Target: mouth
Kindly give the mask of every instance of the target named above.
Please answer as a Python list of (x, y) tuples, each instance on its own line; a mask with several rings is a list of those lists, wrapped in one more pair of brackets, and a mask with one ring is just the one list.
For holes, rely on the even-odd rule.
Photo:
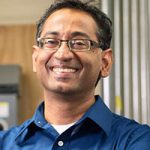
[(76, 68), (72, 66), (53, 66), (51, 67), (50, 68), (50, 69), (53, 74), (55, 79), (60, 80), (64, 80), (67, 81), (65, 80), (76, 78), (74, 77), (78, 76), (79, 70), (81, 69), (77, 68)]
[(52, 70), (53, 72), (58, 73), (74, 73), (78, 70), (77, 69), (71, 68), (67, 68), (57, 67), (53, 67)]

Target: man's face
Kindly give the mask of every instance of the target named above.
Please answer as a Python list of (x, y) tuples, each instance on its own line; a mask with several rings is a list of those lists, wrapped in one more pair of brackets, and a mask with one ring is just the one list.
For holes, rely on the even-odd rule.
[[(70, 51), (69, 48), (65, 42), (62, 42), (60, 48), (56, 51), (52, 51), (44, 49), (40, 49), (40, 48), (34, 45), (33, 52), (33, 69), (37, 74), (38, 77), (44, 88), (45, 92), (51, 93), (62, 94), (82, 94), (91, 93), (93, 94), (98, 77), (103, 76), (107, 76), (111, 65), (111, 50), (107, 50), (103, 52), (98, 48), (93, 49), (90, 51)], [(96, 36), (97, 26), (93, 18), (88, 14), (84, 12), (72, 9), (61, 9), (51, 14), (44, 24), (41, 36), (42, 37), (54, 38), (63, 40), (78, 39), (89, 39), (98, 42), (98, 40)], [(107, 69), (108, 73), (105, 73)]]

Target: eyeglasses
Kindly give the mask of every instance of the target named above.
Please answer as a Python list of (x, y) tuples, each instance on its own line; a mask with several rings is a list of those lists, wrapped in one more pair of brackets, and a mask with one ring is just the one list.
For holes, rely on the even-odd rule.
[(94, 41), (87, 39), (79, 39), (63, 40), (51, 38), (38, 38), (38, 46), (43, 49), (50, 50), (58, 50), (60, 47), (62, 42), (63, 42), (67, 43), (67, 45), (71, 51), (88, 51), (95, 48), (99, 48), (100, 47), (98, 43)]

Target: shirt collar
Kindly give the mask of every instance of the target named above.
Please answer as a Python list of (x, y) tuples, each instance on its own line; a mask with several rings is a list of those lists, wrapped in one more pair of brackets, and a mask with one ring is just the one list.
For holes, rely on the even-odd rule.
[[(112, 113), (104, 103), (101, 97), (97, 96), (95, 97), (96, 101), (95, 104), (92, 106), (90, 108), (81, 119), (79, 122), (82, 120), (86, 119), (84, 118), (89, 118), (96, 123), (99, 127), (103, 129), (108, 136), (111, 130), (112, 121), (113, 117)], [(29, 135), (28, 135), (31, 130), (34, 129), (35, 132), (41, 128), (46, 128), (48, 123), (45, 119), (44, 116), (44, 102), (42, 102), (37, 109), (34, 115), (30, 120), (25, 122), (21, 127), (20, 125), (20, 129), (16, 137), (16, 142), (20, 143), (20, 144), (25, 141), (28, 136), (31, 136)]]
[(44, 113), (44, 102), (42, 102), (37, 109), (32, 119), (33, 119), (34, 123), (38, 126), (40, 127), (44, 127), (48, 122), (45, 120)]
[(94, 105), (89, 109), (85, 115), (87, 117), (94, 121), (98, 126), (102, 128), (107, 135), (109, 135), (109, 134), (111, 130), (112, 123), (113, 117), (113, 115), (109, 108), (105, 105), (101, 97), (99, 96), (95, 96), (96, 101)]
[[(89, 109), (81, 119), (82, 120), (84, 120), (84, 118), (90, 118), (92, 120), (103, 129), (106, 133), (108, 135), (111, 130), (111, 128), (113, 116), (112, 112), (110, 110), (105, 104), (100, 96), (96, 95), (95, 98), (96, 101), (95, 102)], [(44, 117), (44, 102), (42, 102), (37, 109), (32, 119), (35, 124), (39, 127), (44, 127), (47, 123), (47, 122)]]
[(46, 124), (47, 124), (49, 123), (45, 120), (44, 115), (44, 102), (42, 102), (38, 107), (35, 113), (31, 119), (29, 120), (28, 120), (22, 124), (19, 128), (18, 134), (17, 135), (15, 139), (16, 142), (20, 145), (24, 142), (25, 142), (26, 139), (30, 137), (32, 133), (31, 134), (32, 130), (35, 132), (41, 128), (44, 128)]

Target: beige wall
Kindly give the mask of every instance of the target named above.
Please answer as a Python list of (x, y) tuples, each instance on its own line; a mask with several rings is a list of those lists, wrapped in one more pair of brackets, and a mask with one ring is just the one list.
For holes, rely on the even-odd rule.
[(0, 29), (0, 65), (11, 64), (15, 64), (20, 65), (22, 70), (21, 81), (21, 93), (19, 99), (19, 111), (18, 115), (19, 119), (19, 123), (23, 122), (23, 121), (32, 116), (36, 107), (41, 100), (43, 99), (40, 85), (37, 81), (36, 76), (32, 71), (32, 46), (34, 43), (34, 38), (35, 32), (36, 30), (34, 25), (16, 25), (2, 26), (1, 24)]
[(52, 0), (0, 0), (0, 24), (33, 24), (40, 18), (38, 17), (42, 15), (46, 8), (48, 8)]

